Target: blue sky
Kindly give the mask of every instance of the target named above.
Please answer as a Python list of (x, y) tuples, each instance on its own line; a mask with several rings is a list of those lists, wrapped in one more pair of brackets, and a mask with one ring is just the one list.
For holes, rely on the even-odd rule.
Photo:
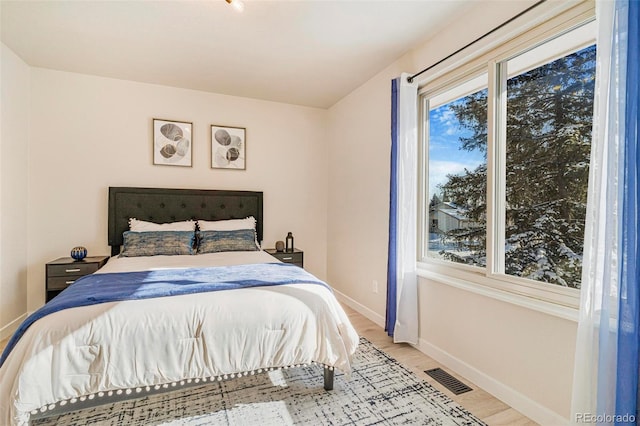
[(473, 171), (477, 166), (486, 162), (483, 154), (480, 150), (469, 151), (463, 150), (459, 141), (459, 136), (470, 136), (471, 132), (461, 127), (453, 111), (450, 107), (458, 101), (454, 101), (431, 110), (429, 117), (430, 122), (429, 143), (429, 201), (435, 192), (440, 195), (437, 185), (446, 183), (448, 174), (462, 174), (465, 168)]

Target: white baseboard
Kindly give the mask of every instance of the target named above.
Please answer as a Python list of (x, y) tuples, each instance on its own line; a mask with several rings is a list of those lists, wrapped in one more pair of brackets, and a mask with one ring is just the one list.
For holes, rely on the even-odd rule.
[(468, 379), (486, 391), (532, 420), (542, 425), (566, 425), (570, 423), (569, 420), (492, 377), (437, 347), (423, 339), (419, 339), (419, 344), (416, 348), (458, 374)]
[(334, 289), (333, 288), (334, 293), (339, 301), (347, 305), (361, 314), (376, 324), (384, 329), (385, 325), (385, 318), (374, 311), (365, 306), (351, 298), (345, 295)]
[(27, 313), (21, 315), (0, 329), (0, 341), (4, 340), (10, 337), (24, 320), (26, 319)]

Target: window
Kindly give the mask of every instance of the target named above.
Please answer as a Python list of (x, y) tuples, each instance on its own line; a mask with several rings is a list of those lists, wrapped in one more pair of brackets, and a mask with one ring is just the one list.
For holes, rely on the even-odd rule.
[[(529, 294), (529, 288), (537, 294), (570, 292), (580, 288), (595, 85), (595, 25), (590, 14), (582, 14), (578, 24), (574, 15), (565, 25), (550, 26), (556, 32), (520, 36), (517, 41), (500, 47), (474, 62), (461, 66), (459, 70), (433, 80), (421, 88), (423, 130), (422, 191), (422, 261), (434, 264), (442, 271), (458, 271), (495, 282), (497, 287)], [(556, 301), (552, 295), (543, 299)]]
[(509, 77), (506, 83), (506, 181), (504, 268), (507, 274), (574, 288), (580, 287), (585, 219), (595, 80), (596, 46), (592, 45), (521, 73), (517, 65), (523, 59), (518, 57), (506, 62), (506, 69)]
[[(486, 157), (487, 73), (463, 82), (435, 96), (429, 98), (428, 103), (428, 193), (429, 205), (428, 212), (430, 227), (428, 236), (427, 257), (474, 265), (486, 266), (486, 180)], [(483, 124), (475, 127), (476, 120), (481, 120)]]

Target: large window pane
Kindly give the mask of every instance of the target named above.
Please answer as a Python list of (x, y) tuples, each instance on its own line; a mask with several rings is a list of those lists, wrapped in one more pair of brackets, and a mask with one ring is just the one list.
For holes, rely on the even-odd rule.
[[(543, 45), (535, 51), (528, 52), (507, 62), (508, 77), (507, 86), (506, 149), (505, 274), (576, 288), (580, 288), (592, 123), (595, 74), (595, 46), (589, 46), (578, 51), (547, 62), (540, 62), (538, 57), (550, 52)], [(535, 61), (539, 66), (522, 72), (525, 64)]]
[(487, 121), (487, 75), (483, 74), (456, 87), (429, 99), (428, 172), (428, 218), (427, 223), (428, 233), (427, 256), (465, 264), (484, 266), (486, 262), (486, 165)]

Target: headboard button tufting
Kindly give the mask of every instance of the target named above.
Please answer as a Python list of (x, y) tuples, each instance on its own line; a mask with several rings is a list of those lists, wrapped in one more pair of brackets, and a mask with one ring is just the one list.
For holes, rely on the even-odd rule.
[(258, 220), (257, 229), (258, 238), (262, 240), (262, 192), (241, 191), (204, 190), (153, 188), (139, 188), (109, 187), (109, 219), (108, 230), (109, 244), (112, 248), (112, 255), (118, 255), (123, 242), (122, 233), (129, 229), (129, 219), (134, 217), (138, 219), (152, 222), (163, 223), (191, 219), (218, 220), (245, 217), (252, 215)]

